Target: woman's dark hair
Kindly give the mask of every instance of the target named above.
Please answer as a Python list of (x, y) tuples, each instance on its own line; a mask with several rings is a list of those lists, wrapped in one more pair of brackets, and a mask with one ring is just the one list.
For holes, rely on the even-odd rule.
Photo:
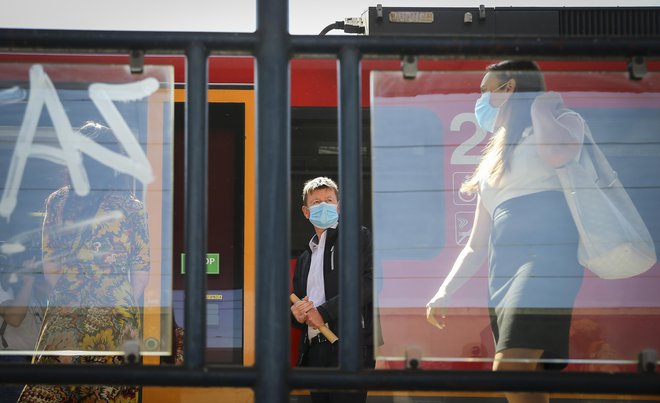
[(538, 65), (534, 61), (516, 60), (506, 60), (487, 66), (486, 71), (494, 72), (502, 84), (512, 78), (516, 80), (516, 92), (536, 92), (545, 91), (545, 81)]
[(461, 187), (461, 192), (472, 193), (478, 191), (480, 181), (486, 178), (491, 185), (498, 181), (504, 172), (510, 168), (510, 161), (514, 148), (521, 141), (523, 130), (532, 125), (531, 114), (531, 106), (537, 94), (545, 91), (545, 81), (538, 65), (534, 61), (518, 60), (506, 60), (487, 66), (486, 70), (497, 78), (498, 84), (502, 85), (510, 80), (515, 80), (515, 89), (505, 104), (501, 106), (498, 115), (498, 122), (504, 122), (503, 127), (504, 131), (498, 130), (491, 139), (485, 150), (481, 163), (475, 172)]
[(531, 119), (531, 106), (536, 95), (546, 90), (545, 82), (542, 74), (537, 64), (533, 61), (515, 60), (507, 60), (488, 66), (486, 70), (493, 73), (497, 78), (501, 84), (513, 79), (516, 83), (514, 92), (508, 102), (503, 105), (500, 111), (502, 115), (501, 120), (505, 122), (507, 146), (504, 155), (505, 166), (508, 168), (508, 157), (513, 148), (520, 141), (523, 131), (532, 124)]

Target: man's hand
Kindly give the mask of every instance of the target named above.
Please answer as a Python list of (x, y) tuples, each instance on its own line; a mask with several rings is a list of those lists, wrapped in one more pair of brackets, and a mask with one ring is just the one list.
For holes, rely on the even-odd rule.
[(305, 296), (303, 300), (298, 301), (292, 305), (290, 309), (296, 320), (300, 323), (305, 323), (308, 319), (308, 312), (311, 310), (315, 310), (313, 302), (309, 300), (308, 296)]
[(325, 322), (322, 317), (318, 310), (315, 308), (313, 308), (307, 312), (307, 319), (306, 321), (307, 325), (313, 327), (314, 329), (318, 329), (325, 324)]

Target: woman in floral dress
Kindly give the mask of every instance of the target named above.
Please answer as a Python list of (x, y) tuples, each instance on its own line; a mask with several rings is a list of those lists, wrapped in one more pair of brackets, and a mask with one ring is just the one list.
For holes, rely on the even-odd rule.
[[(88, 160), (85, 164), (92, 186), (97, 185), (105, 190), (91, 191), (87, 196), (78, 196), (70, 186), (62, 187), (48, 197), (42, 235), (44, 273), (52, 288), (36, 350), (35, 363), (112, 364), (122, 363), (124, 355), (107, 355), (123, 351), (124, 344), (129, 341), (139, 341), (141, 337), (141, 315), (139, 303), (148, 279), (149, 261), (149, 243), (144, 207), (119, 181), (121, 176), (104, 166), (90, 167), (101, 164)], [(27, 385), (19, 401), (30, 402), (137, 402), (139, 388), (133, 387), (90, 385)], [(95, 123), (84, 127), (97, 142), (106, 137), (113, 137), (108, 129)]]

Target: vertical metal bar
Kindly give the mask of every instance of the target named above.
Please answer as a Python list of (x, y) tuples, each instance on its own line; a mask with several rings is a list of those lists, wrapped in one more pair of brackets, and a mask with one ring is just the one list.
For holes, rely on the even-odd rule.
[(185, 139), (186, 143), (185, 180), (185, 242), (186, 264), (185, 312), (184, 365), (190, 369), (198, 369), (203, 367), (206, 347), (206, 281), (205, 258), (207, 242), (207, 171), (208, 118), (207, 93), (208, 72), (207, 63), (208, 52), (204, 44), (198, 43), (191, 43), (187, 50), (187, 75), (186, 128)]
[(256, 78), (257, 109), (256, 232), (256, 354), (257, 382), (255, 388), (256, 402), (288, 402), (289, 332), (290, 326), (288, 294), (289, 290), (290, 186), (289, 74), (288, 0), (257, 0), (257, 32), (258, 36)]
[(345, 370), (354, 371), (362, 368), (361, 336), (360, 332), (361, 316), (361, 284), (362, 272), (360, 264), (360, 213), (362, 197), (361, 130), (360, 53), (355, 47), (344, 47), (339, 54), (339, 107), (339, 174), (341, 197), (341, 229), (339, 233), (340, 261), (341, 270), (340, 275), (340, 367)]

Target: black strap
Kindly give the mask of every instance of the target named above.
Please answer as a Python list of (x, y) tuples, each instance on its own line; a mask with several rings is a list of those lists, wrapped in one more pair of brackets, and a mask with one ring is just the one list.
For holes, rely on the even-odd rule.
[(0, 327), (0, 337), (3, 349), (7, 349), (8, 348), (8, 344), (4, 336), (7, 326), (7, 322), (3, 320), (3, 322), (1, 326)]

